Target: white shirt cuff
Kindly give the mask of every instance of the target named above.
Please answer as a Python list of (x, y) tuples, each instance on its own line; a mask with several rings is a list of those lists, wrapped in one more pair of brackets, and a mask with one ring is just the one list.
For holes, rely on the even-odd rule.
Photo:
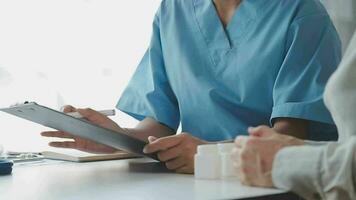
[(321, 196), (318, 191), (321, 191), (320, 171), (320, 167), (323, 151), (324, 145), (304, 145), (306, 146), (287, 147), (278, 152), (274, 160), (272, 172), (272, 177), (274, 185), (278, 188), (294, 192), (306, 199), (320, 199)]

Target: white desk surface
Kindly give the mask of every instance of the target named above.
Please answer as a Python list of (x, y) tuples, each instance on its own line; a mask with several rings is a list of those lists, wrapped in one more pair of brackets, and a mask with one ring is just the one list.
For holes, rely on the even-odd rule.
[(0, 176), (0, 200), (55, 200), (59, 199), (72, 200), (84, 200), (128, 199), (167, 200), (180, 199), (232, 199), (262, 196), (266, 195), (283, 193), (283, 191), (271, 189), (254, 188), (242, 186), (236, 179), (226, 180), (196, 180), (193, 175), (186, 175), (170, 173), (166, 173), (158, 169), (143, 159), (135, 159), (131, 160), (126, 160), (82, 163), (60, 162), (52, 162), (40, 164), (22, 165), (15, 165), (12, 175), (4, 176)]

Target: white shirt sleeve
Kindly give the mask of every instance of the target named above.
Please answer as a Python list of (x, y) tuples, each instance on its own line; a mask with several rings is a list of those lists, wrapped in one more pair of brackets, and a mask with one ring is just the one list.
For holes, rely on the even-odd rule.
[(345, 143), (329, 143), (328, 145), (320, 146), (289, 147), (284, 149), (277, 154), (273, 167), (272, 175), (275, 186), (279, 188), (292, 191), (307, 199), (311, 199), (315, 200), (322, 199), (338, 199), (347, 200), (356, 199), (356, 192), (355, 188), (356, 178), (353, 172), (356, 166), (356, 136)]
[(339, 141), (341, 142), (345, 141), (349, 137), (354, 135), (356, 131), (356, 68), (356, 31), (354, 36), (342, 61), (340, 65), (336, 71), (331, 77), (327, 84), (324, 96), (324, 100), (327, 107), (331, 113), (334, 120), (337, 126), (339, 134)]

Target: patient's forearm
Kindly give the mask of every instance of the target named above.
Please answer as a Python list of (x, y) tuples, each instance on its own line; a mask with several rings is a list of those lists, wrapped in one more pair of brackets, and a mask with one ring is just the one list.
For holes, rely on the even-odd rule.
[(151, 118), (145, 118), (145, 119), (138, 123), (138, 125), (134, 128), (125, 128), (126, 132), (131, 135), (142, 140), (147, 141), (148, 136), (163, 137), (176, 134), (176, 132), (172, 129), (162, 124)]

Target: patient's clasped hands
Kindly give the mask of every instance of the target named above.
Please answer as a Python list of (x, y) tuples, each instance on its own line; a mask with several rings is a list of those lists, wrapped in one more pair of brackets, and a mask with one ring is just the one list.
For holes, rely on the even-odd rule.
[(273, 187), (272, 174), (272, 170), (274, 158), (281, 149), (289, 146), (304, 145), (304, 141), (291, 136), (281, 134), (266, 126), (260, 126), (256, 128), (248, 128), (249, 136), (238, 136), (235, 141), (235, 147), (233, 150), (232, 158), (234, 161), (234, 166), (238, 175), (238, 177), (243, 184), (247, 185), (263, 187)]

